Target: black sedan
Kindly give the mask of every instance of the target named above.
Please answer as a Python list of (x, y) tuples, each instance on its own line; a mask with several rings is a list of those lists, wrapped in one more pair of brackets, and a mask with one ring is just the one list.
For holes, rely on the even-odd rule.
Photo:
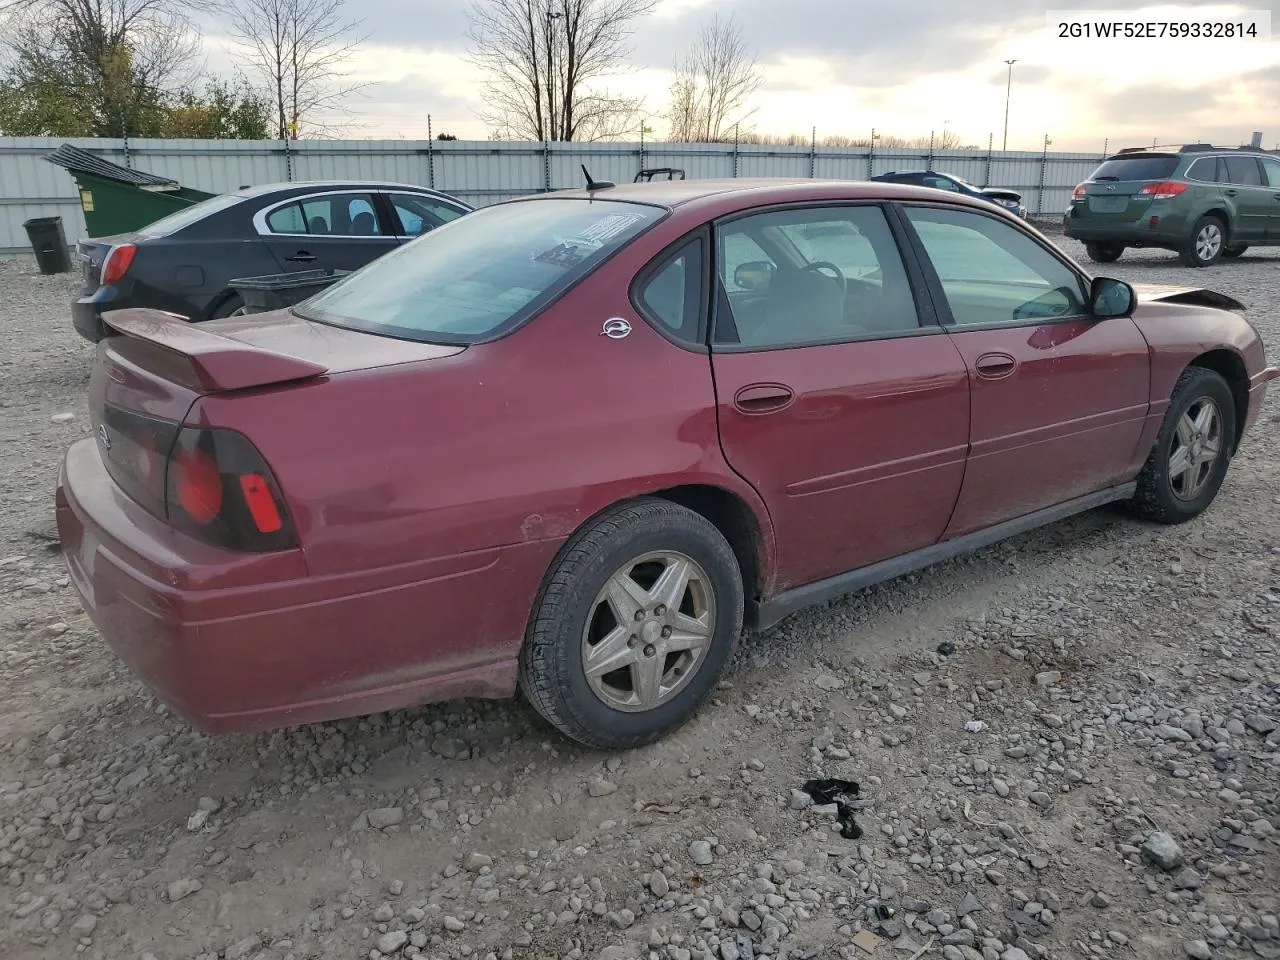
[(233, 315), (243, 308), (242, 300), (229, 284), (234, 279), (311, 270), (353, 270), (425, 232), (472, 210), (456, 198), (417, 186), (363, 182), (314, 182), (266, 185), (217, 196), (155, 222), (132, 234), (82, 240), (76, 245), (82, 278), (81, 295), (72, 303), (75, 329), (91, 342), (103, 338), (102, 312), (126, 307), (151, 307), (199, 321)]
[(909, 184), (930, 187), (959, 193), (996, 204), (1005, 208), (1025, 219), (1028, 215), (1028, 211), (1021, 201), (1022, 197), (1020, 193), (1005, 188), (977, 187), (954, 175), (929, 170), (925, 171), (888, 172), (871, 177), (872, 181)]

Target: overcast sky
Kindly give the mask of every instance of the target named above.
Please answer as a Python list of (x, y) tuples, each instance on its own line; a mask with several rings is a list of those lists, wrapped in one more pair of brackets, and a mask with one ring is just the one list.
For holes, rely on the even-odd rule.
[[(1280, 40), (1059, 40), (1045, 17), (1049, 8), (1096, 9), (1104, 19), (1185, 20), (1264, 9), (1280, 24), (1279, 0), (1256, 0), (1244, 6), (1193, 4), (1155, 6), (1118, 0), (1060, 2), (925, 0), (662, 0), (654, 12), (637, 21), (628, 73), (610, 80), (609, 87), (645, 97), (648, 122), (661, 137), (672, 61), (710, 17), (732, 14), (759, 58), (764, 78), (748, 123), (761, 132), (866, 135), (873, 129), (910, 138), (949, 128), (970, 143), (985, 145), (991, 133), (999, 149), (1005, 108), (1006, 59), (1014, 59), (1008, 148), (1039, 150), (1047, 133), (1055, 150), (1102, 150), (1105, 138), (1112, 146), (1203, 140), (1235, 145), (1262, 129), (1267, 147), (1280, 142)], [(347, 6), (370, 36), (352, 65), (356, 77), (373, 85), (355, 101), (346, 129), (350, 137), (425, 138), (429, 113), (436, 131), (476, 140), (488, 133), (475, 113), (482, 89), (481, 76), (466, 61), (467, 0), (348, 0)], [(206, 49), (212, 66), (226, 69), (230, 60), (216, 24), (206, 25)]]

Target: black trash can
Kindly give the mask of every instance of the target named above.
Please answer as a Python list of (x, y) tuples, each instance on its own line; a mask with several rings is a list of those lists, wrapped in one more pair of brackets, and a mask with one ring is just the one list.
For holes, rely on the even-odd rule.
[(61, 217), (44, 217), (25, 220), (24, 226), (42, 274), (53, 274), (71, 272), (71, 262)]
[(347, 276), (351, 271), (339, 270), (310, 270), (257, 277), (233, 279), (228, 284), (242, 297), (245, 313), (266, 312), (285, 308), (297, 304)]

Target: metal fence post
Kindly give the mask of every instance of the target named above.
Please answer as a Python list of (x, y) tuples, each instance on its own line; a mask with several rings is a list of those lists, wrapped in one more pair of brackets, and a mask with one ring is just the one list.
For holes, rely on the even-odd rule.
[(984, 185), (988, 187), (991, 185), (993, 142), (994, 137), (993, 133), (989, 133), (989, 140), (987, 156), (985, 180)]
[(739, 124), (735, 123), (733, 149), (732, 157), (733, 163), (733, 177), (736, 178), (739, 176)]
[(129, 145), (129, 138), (127, 132), (123, 136), (123, 147), (124, 159), (126, 168), (132, 169), (131, 156)]
[(809, 177), (814, 179), (816, 172), (816, 125), (812, 127), (811, 138), (811, 146), (809, 158)]
[(867, 175), (868, 181), (874, 174), (874, 150), (877, 137), (875, 128), (872, 128), (867, 160)]
[(551, 188), (550, 157), (550, 150), (548, 141), (544, 138), (543, 145), (544, 175), (544, 192), (550, 192)]
[(640, 123), (640, 136), (638, 154), (638, 173), (643, 171), (645, 162), (644, 156), (645, 152), (644, 148), (645, 146), (644, 136), (645, 132), (645, 122), (643, 118)]
[(934, 131), (931, 130), (929, 144), (926, 168), (928, 170), (932, 170), (933, 166), (934, 152)]
[(1038, 187), (1037, 208), (1036, 214), (1038, 219), (1042, 216), (1044, 203), (1044, 188), (1046, 177), (1048, 147), (1051, 141), (1049, 135), (1045, 134), (1042, 152)]
[(432, 118), (429, 113), (427, 117), (428, 129), (427, 156), (428, 160), (428, 187), (434, 190), (434, 144)]
[(286, 182), (293, 182), (293, 163), (292, 154), (290, 146), (290, 139), (287, 135), (284, 140), (284, 149), (286, 172)]

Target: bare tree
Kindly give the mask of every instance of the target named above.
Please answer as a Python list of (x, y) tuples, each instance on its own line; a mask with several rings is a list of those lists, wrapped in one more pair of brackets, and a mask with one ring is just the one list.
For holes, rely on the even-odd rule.
[(653, 9), (658, 0), (476, 0), (470, 11), (470, 59), (488, 75), (485, 87), (486, 107), (479, 115), (492, 126), (521, 138), (540, 140), (587, 141), (617, 137), (636, 126), (642, 101), (602, 89), (601, 80), (624, 71), (634, 20)]
[(349, 81), (346, 67), (366, 35), (357, 35), (360, 22), (346, 19), (343, 13), (343, 0), (234, 0), (233, 36), (250, 51), (250, 66), (267, 87), (274, 108), (276, 133), (281, 140), (299, 137), (304, 119), (310, 131), (326, 131), (332, 127), (332, 114), (341, 111), (343, 100), (368, 85)]
[(190, 84), (203, 65), (199, 60), (200, 38), (190, 16), (198, 0), (35, 0), (11, 12), (6, 81), (18, 88), (51, 92), (53, 99), (84, 115), (86, 125), (98, 136), (119, 136), (151, 132), (162, 100)]
[(671, 86), (668, 113), (671, 140), (689, 142), (715, 142), (721, 140), (750, 113), (745, 109), (749, 99), (763, 81), (756, 56), (751, 51), (734, 19), (721, 20), (718, 16), (703, 27), (696, 41), (675, 66), (675, 77)]

